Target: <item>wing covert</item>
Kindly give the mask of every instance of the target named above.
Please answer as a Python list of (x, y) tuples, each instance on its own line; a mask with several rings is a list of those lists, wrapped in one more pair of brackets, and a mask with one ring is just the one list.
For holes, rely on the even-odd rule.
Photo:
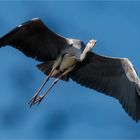
[(18, 26), (0, 39), (0, 47), (8, 45), (12, 46), (23, 52), (26, 55), (40, 61), (48, 60), (52, 60), (56, 58), (58, 56), (62, 49), (63, 49), (68, 46), (67, 39), (51, 31), (39, 18), (35, 18), (35, 19), (30, 20)]
[(72, 79), (83, 86), (93, 89), (94, 89), (107, 95), (114, 97), (119, 100), (119, 101), (124, 109), (134, 120), (138, 121), (140, 118), (140, 82), (135, 70), (131, 62), (126, 58), (111, 58), (103, 56), (101, 56), (91, 52), (90, 51), (86, 58), (83, 62), (78, 64), (76, 69), (70, 75)]

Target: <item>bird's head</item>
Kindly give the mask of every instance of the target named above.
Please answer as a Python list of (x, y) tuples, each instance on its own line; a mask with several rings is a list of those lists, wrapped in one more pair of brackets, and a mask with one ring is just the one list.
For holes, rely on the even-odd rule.
[(97, 41), (93, 39), (89, 40), (90, 41), (86, 44), (88, 45), (86, 46), (89, 51), (91, 50), (96, 43)]
[(92, 39), (90, 40), (89, 41), (83, 51), (80, 57), (80, 61), (83, 61), (89, 51), (91, 51), (91, 50), (96, 43), (96, 40)]

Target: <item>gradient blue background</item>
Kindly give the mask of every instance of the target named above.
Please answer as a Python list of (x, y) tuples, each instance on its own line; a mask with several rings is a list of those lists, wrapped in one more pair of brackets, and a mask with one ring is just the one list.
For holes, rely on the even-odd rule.
[[(93, 90), (82, 87), (71, 80), (69, 83), (61, 81), (55, 87), (40, 105), (40, 106), (29, 109), (27, 103), (41, 84), (45, 77), (35, 66), (38, 62), (30, 58), (28, 58), (18, 51), (9, 47), (0, 49), (0, 138), (23, 138), (27, 139), (36, 138), (45, 138), (52, 139), (50, 138), (69, 139), (78, 138), (111, 139), (115, 138), (117, 139), (140, 138), (140, 123), (135, 123), (123, 110), (117, 100), (99, 93)], [(140, 6), (140, 2), (94, 2), (74, 1), (70, 2), (44, 1), (40, 2), (34, 1), (27, 2), (19, 1), (20, 2), (12, 1), (0, 2), (0, 37), (10, 30), (23, 22), (35, 17), (39, 17), (54, 31), (64, 36), (71, 38), (78, 38), (87, 43), (89, 39), (93, 38), (98, 40), (96, 47), (92, 50), (97, 53), (110, 56), (121, 57), (128, 57), (133, 63), (139, 74), (140, 72)], [(51, 83), (53, 79), (47, 84), (48, 85)]]

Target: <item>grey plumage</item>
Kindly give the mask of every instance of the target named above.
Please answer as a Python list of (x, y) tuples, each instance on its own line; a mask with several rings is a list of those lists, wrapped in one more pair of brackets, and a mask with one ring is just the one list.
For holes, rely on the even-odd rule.
[[(98, 55), (90, 51), (95, 44), (94, 40), (90, 41), (86, 46), (81, 40), (75, 39), (71, 39), (63, 37), (53, 32), (38, 18), (31, 20), (20, 25), (4, 36), (0, 38), (0, 47), (8, 45), (12, 46), (20, 50), (27, 56), (31, 57), (35, 59), (44, 62), (40, 64), (39, 63), (38, 68), (45, 73), (48, 77), (55, 77), (59, 80), (60, 79), (67, 81), (70, 78), (83, 86), (93, 89), (106, 94), (115, 98), (119, 100), (120, 103), (126, 112), (131, 116), (133, 120), (137, 121), (140, 120), (140, 81), (136, 72), (131, 62), (126, 58), (114, 58)], [(35, 96), (31, 101), (31, 106), (32, 105), (39, 101), (40, 102), (41, 97)], [(47, 92), (52, 88), (51, 87)]]
[(140, 118), (140, 95), (139, 97), (140, 91), (140, 84), (139, 79), (137, 75), (131, 62), (126, 58), (111, 58), (103, 56), (98, 55), (90, 51), (86, 58), (83, 62), (78, 64), (76, 69), (72, 72), (71, 77), (72, 79), (83, 86), (94, 89), (107, 95), (114, 97), (119, 100), (119, 101), (124, 109), (134, 120), (138, 121)]
[(52, 59), (56, 59), (56, 58), (62, 49), (68, 45), (66, 39), (56, 34), (48, 29), (40, 19), (36, 18), (35, 19), (28, 21), (20, 25), (4, 36), (0, 39), (0, 45), (1, 47), (7, 45), (13, 46), (21, 51), (26, 55), (40, 61), (48, 60)]

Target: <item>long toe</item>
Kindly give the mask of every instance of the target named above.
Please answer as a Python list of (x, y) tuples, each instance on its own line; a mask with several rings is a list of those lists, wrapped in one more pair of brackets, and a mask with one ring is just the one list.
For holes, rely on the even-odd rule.
[(38, 95), (34, 95), (28, 103), (29, 104), (30, 104), (36, 100), (37, 96)]
[(35, 100), (32, 100), (29, 104), (30, 108), (35, 104)]
[(37, 103), (37, 105), (39, 105), (43, 99), (44, 97), (45, 96), (41, 95)]
[(38, 97), (36, 96), (34, 96), (28, 103), (30, 106), (30, 108), (35, 104)]
[(37, 104), (38, 106), (43, 99), (45, 97), (42, 95), (38, 97), (37, 97), (33, 103), (32, 105)]

